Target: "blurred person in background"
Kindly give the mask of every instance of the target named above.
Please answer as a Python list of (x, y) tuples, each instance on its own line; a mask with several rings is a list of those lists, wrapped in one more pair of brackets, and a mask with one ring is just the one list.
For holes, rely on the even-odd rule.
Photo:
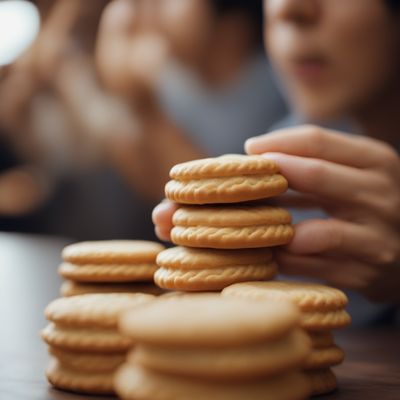
[(135, 186), (139, 187), (154, 200), (162, 196), (169, 169), (175, 164), (190, 159), (226, 153), (242, 152), (242, 145), (245, 139), (266, 129), (286, 114), (286, 107), (276, 87), (263, 51), (262, 28), (262, 1), (230, 0), (113, 0), (105, 10), (100, 27), (96, 56), (100, 76), (107, 87), (123, 96), (135, 106), (136, 116), (141, 126), (142, 134), (130, 143), (128, 139), (114, 142), (116, 160), (131, 178)]
[[(285, 107), (272, 81), (266, 60), (262, 55), (262, 2), (209, 0), (159, 1), (115, 0), (105, 9), (98, 37), (97, 32), (100, 15), (107, 1), (87, 2), (76, 0), (58, 0), (47, 10), (39, 37), (29, 51), (14, 64), (0, 87), (0, 104), (8, 104), (0, 109), (0, 123), (6, 128), (20, 154), (41, 172), (47, 186), (42, 208), (16, 221), (25, 223), (26, 230), (65, 235), (78, 239), (99, 239), (117, 237), (153, 238), (150, 216), (153, 206), (161, 198), (170, 167), (178, 162), (223, 152), (241, 151), (241, 142), (250, 135), (264, 131), (284, 114)], [(95, 44), (97, 49), (97, 65), (103, 82), (98, 80), (93, 58)]]
[[(321, 280), (335, 286), (352, 290), (349, 307), (355, 325), (366, 324), (393, 323), (400, 300), (400, 134), (400, 3), (395, 0), (354, 0), (350, 2), (339, 2), (332, 0), (264, 0), (265, 18), (265, 38), (270, 59), (280, 76), (295, 111), (302, 119), (323, 122), (345, 118), (349, 121), (351, 134), (308, 125), (284, 129), (248, 140), (245, 147), (248, 154), (263, 154), (277, 162), (294, 192), (282, 197), (278, 204), (296, 207), (300, 210), (316, 209), (325, 212), (325, 218), (315, 216), (297, 224), (293, 241), (275, 253), (282, 273)], [(159, 237), (167, 239), (171, 228), (171, 217), (177, 205), (164, 201), (153, 213)], [(366, 297), (376, 304), (366, 303)]]
[[(80, 188), (83, 184), (77, 177), (97, 168), (101, 144), (97, 137), (94, 141), (94, 129), (79, 119), (71, 105), (77, 102), (81, 94), (85, 92), (84, 86), (89, 88), (94, 71), (93, 63), (90, 59), (94, 47), (100, 15), (107, 1), (103, 0), (90, 4), (84, 4), (76, 0), (61, 0), (50, 2), (44, 0), (36, 2), (42, 18), (41, 28), (37, 38), (30, 48), (6, 70), (0, 83), (0, 124), (3, 134), (3, 141), (7, 142), (8, 151), (13, 157), (14, 168), (6, 167), (5, 177), (24, 167), (26, 181), (28, 172), (31, 185), (22, 185), (21, 176), (18, 182), (14, 179), (14, 187), (1, 186), (0, 193), (6, 193), (3, 198), (12, 204), (18, 204), (18, 198), (24, 205), (10, 212), (2, 209), (1, 229), (60, 234), (75, 236), (77, 221), (82, 220), (81, 228), (83, 236), (97, 226), (86, 228), (85, 219), (86, 212), (95, 208), (95, 204), (85, 204), (85, 195), (79, 204), (77, 197), (83, 197)], [(67, 69), (76, 64), (80, 66), (79, 72), (67, 82), (63, 81)], [(81, 214), (71, 218), (71, 214), (77, 211), (77, 206)], [(91, 101), (83, 112), (89, 113)], [(79, 94), (77, 88), (77, 84), (81, 85)], [(63, 90), (68, 84), (69, 92)], [(94, 185), (89, 183), (88, 191)]]
[[(137, 201), (130, 189), (107, 162), (107, 143), (126, 125), (130, 131), (135, 125), (130, 112), (123, 102), (103, 90), (97, 78), (93, 57), (99, 19), (104, 7), (109, 1), (104, 0), (88, 3), (77, 0), (56, 0), (42, 15), (43, 22), (39, 35), (29, 50), (12, 65), (7, 68), (0, 86), (0, 122), (13, 153), (17, 155), (14, 161), (23, 165), (28, 164), (36, 179), (35, 189), (40, 190), (41, 198), (32, 207), (16, 212), (2, 212), (1, 229), (62, 235), (77, 239), (100, 239), (112, 237), (127, 237), (138, 231), (137, 226), (144, 227), (146, 221), (140, 210), (133, 210), (129, 205)], [(17, 198), (23, 198), (25, 203), (32, 203), (34, 192), (25, 185), (23, 196), (15, 187), (5, 190), (10, 203), (15, 203)], [(149, 238), (152, 234), (150, 226), (145, 233)]]

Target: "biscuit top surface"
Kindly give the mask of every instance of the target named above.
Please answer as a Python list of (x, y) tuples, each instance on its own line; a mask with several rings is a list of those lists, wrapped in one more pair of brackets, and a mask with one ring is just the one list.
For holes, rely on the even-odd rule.
[(331, 311), (341, 309), (345, 307), (348, 301), (347, 297), (343, 292), (338, 289), (320, 284), (315, 283), (274, 281), (268, 282), (249, 282), (234, 284), (224, 289), (222, 293), (223, 296), (230, 296), (239, 297), (244, 299), (265, 300), (275, 300), (286, 299), (291, 301), (297, 305), (302, 311)]
[(87, 263), (125, 263), (154, 262), (157, 255), (165, 247), (158, 243), (149, 241), (123, 240), (111, 240), (107, 241), (91, 241), (72, 244), (65, 247), (62, 252), (62, 257), (64, 261), (80, 264)]
[(153, 295), (139, 293), (129, 294), (105, 293), (107, 294), (86, 294), (56, 299), (47, 306), (45, 310), (45, 315), (47, 319), (55, 323), (73, 327), (103, 327), (116, 328), (118, 319), (121, 312), (137, 306), (153, 299)]
[(194, 269), (215, 268), (254, 264), (266, 264), (272, 261), (272, 250), (264, 248), (249, 250), (230, 250), (198, 249), (178, 246), (162, 251), (157, 257), (157, 265), (167, 268)]
[(225, 298), (215, 294), (196, 294), (158, 298), (152, 302), (124, 314), (120, 321), (120, 329), (139, 343), (166, 346), (206, 347), (218, 347), (253, 344), (278, 338), (288, 333), (298, 322), (299, 314), (297, 309), (288, 302), (283, 301), (278, 303), (274, 302), (270, 304), (258, 304), (253, 301)]
[(192, 180), (208, 178), (248, 175), (269, 174), (275, 174), (280, 171), (276, 163), (261, 156), (251, 156), (235, 154), (230, 154), (219, 157), (200, 159), (187, 162), (175, 165), (170, 171), (170, 178), (178, 180)]
[(260, 225), (268, 224), (274, 225), (291, 223), (291, 216), (289, 212), (281, 208), (261, 205), (253, 206), (228, 206), (184, 206), (179, 208), (173, 215), (173, 225), (188, 226), (204, 225), (218, 227)]

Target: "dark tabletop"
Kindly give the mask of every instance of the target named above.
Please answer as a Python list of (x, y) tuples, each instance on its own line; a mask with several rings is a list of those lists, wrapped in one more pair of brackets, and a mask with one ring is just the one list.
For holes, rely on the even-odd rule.
[[(42, 314), (45, 307), (52, 299), (57, 298), (61, 281), (57, 275), (57, 268), (60, 261), (60, 251), (67, 241), (60, 239), (0, 233), (0, 400), (23, 400), (27, 399), (42, 400), (66, 400), (97, 399), (93, 396), (79, 396), (52, 389), (47, 383), (43, 372), (48, 359), (45, 345), (41, 341), (37, 332), (47, 324)], [(337, 341), (345, 350), (347, 355), (345, 363), (335, 369), (339, 379), (340, 388), (336, 393), (316, 398), (320, 400), (400, 400), (400, 330), (393, 329), (380, 329), (348, 330), (337, 334)]]

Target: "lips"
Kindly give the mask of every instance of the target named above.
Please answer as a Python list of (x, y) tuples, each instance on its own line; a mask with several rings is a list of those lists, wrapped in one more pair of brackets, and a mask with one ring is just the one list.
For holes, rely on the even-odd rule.
[(318, 55), (303, 55), (294, 57), (290, 63), (289, 69), (294, 78), (308, 84), (316, 84), (321, 83), (326, 79), (328, 71), (329, 66), (328, 61), (325, 57)]

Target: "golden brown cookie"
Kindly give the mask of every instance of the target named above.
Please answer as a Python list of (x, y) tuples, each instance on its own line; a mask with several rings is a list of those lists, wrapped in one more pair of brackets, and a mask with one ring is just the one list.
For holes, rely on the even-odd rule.
[(351, 319), (349, 315), (344, 309), (347, 302), (347, 298), (345, 294), (337, 289), (314, 283), (292, 282), (282, 282), (275, 281), (271, 282), (250, 282), (235, 284), (224, 289), (222, 293), (223, 296), (230, 296), (256, 300), (264, 302), (283, 299), (290, 300), (299, 307), (302, 312), (302, 319), (301, 324), (304, 329), (316, 331), (336, 329), (344, 327), (350, 323)]
[(280, 208), (265, 206), (236, 206), (187, 206), (179, 208), (173, 215), (173, 228), (171, 232), (171, 239), (174, 244), (192, 247), (203, 247), (223, 249), (253, 248), (262, 247), (267, 247), (286, 244), (291, 240), (294, 234), (294, 230), (291, 224), (291, 215), (287, 211)]
[(286, 191), (288, 186), (287, 180), (280, 174), (277, 164), (272, 161), (260, 156), (232, 155), (196, 160), (174, 166), (170, 172), (171, 181), (166, 184), (165, 191), (166, 197), (170, 200), (185, 204), (200, 204), (233, 203), (266, 198), (276, 196)]
[(66, 327), (51, 323), (41, 331), (41, 337), (48, 345), (66, 350), (80, 352), (103, 353), (115, 353), (126, 352), (132, 345), (132, 340), (118, 332), (115, 328), (92, 328), (86, 327), (82, 328), (72, 327)]
[(50, 346), (49, 349), (49, 354), (59, 361), (57, 362), (64, 367), (70, 370), (86, 372), (104, 373), (105, 372), (114, 372), (126, 359), (126, 352), (120, 353), (89, 353), (72, 351)]
[(158, 253), (164, 249), (164, 246), (156, 242), (128, 240), (111, 240), (107, 241), (102, 241), (82, 242), (73, 244), (66, 246), (62, 252), (62, 257), (65, 262), (78, 265), (89, 264), (109, 264), (113, 265), (120, 264), (125, 265), (154, 263)]
[(130, 339), (120, 334), (117, 330), (117, 323), (120, 313), (151, 300), (155, 297), (147, 294), (116, 294), (88, 294), (58, 299), (49, 304), (45, 311), (46, 318), (52, 322), (41, 332), (42, 337), (49, 345), (70, 350), (106, 353), (113, 352), (121, 352), (128, 349), (132, 343)]
[(257, 303), (240, 299), (224, 298), (216, 294), (195, 294), (188, 296), (160, 297), (140, 307), (130, 310), (121, 317), (120, 324), (120, 331), (134, 339), (136, 343), (158, 346), (200, 347), (207, 348), (241, 346), (263, 343), (277, 338), (287, 333), (297, 325), (299, 316), (297, 309), (288, 302), (283, 301), (278, 303), (273, 302), (269, 304)]
[(70, 281), (69, 280), (64, 282), (61, 286), (60, 294), (65, 297), (94, 293), (143, 293), (157, 295), (163, 294), (165, 291), (152, 283), (139, 282), (129, 283), (97, 283), (87, 282), (89, 283)]
[(347, 304), (347, 296), (341, 291), (335, 288), (315, 283), (284, 281), (275, 281), (271, 282), (253, 282), (237, 284), (225, 289), (223, 294), (229, 294), (262, 300), (277, 299), (288, 299), (296, 304), (303, 312), (324, 311), (333, 311), (344, 308)]
[(160, 267), (156, 272), (154, 276), (155, 283), (162, 288), (174, 290), (197, 291), (203, 291), (220, 290), (229, 285), (236, 282), (271, 279), (277, 273), (277, 266), (272, 260), (272, 253), (269, 249), (237, 250), (198, 249), (183, 247), (175, 247), (162, 251), (157, 258), (157, 263)]
[(322, 331), (339, 329), (347, 327), (351, 322), (351, 318), (347, 311), (343, 309), (340, 310), (323, 312), (303, 312), (302, 314), (301, 325), (304, 329), (316, 331), (320, 330)]
[(245, 399), (260, 400), (297, 400), (306, 399), (310, 392), (310, 383), (306, 376), (300, 373), (288, 373), (277, 377), (250, 382), (234, 382), (224, 383), (210, 382), (159, 373), (137, 366), (125, 365), (118, 372), (115, 379), (115, 387), (118, 395), (125, 400), (167, 400), (171, 399), (178, 400), (241, 400)]
[(114, 378), (114, 372), (87, 372), (71, 370), (62, 365), (57, 360), (52, 359), (49, 366), (46, 369), (46, 376), (50, 383), (54, 386), (61, 389), (80, 393), (97, 394), (105, 395), (106, 394), (114, 394), (113, 380)]
[(145, 345), (140, 344), (130, 353), (129, 362), (135, 363), (151, 370), (182, 376), (222, 381), (245, 380), (267, 377), (299, 367), (310, 352), (310, 343), (307, 334), (301, 330), (297, 329), (277, 339), (264, 343), (239, 347), (219, 348), (185, 348)]
[(343, 350), (339, 346), (333, 345), (325, 348), (313, 349), (307, 358), (304, 363), (304, 369), (309, 370), (321, 369), (326, 368), (337, 365), (343, 362), (345, 354)]
[(320, 370), (305, 371), (307, 375), (310, 379), (312, 390), (312, 395), (314, 396), (329, 393), (333, 391), (337, 388), (337, 379), (335, 375), (331, 369), (322, 369)]
[(88, 294), (66, 298), (60, 298), (55, 300), (48, 305), (45, 310), (45, 314), (46, 318), (53, 322), (64, 326), (83, 327), (93, 327), (116, 328), (120, 313), (135, 307), (155, 298), (152, 295), (139, 293), (135, 294), (123, 294), (111, 293), (109, 294)]
[(63, 278), (81, 282), (101, 282), (105, 283), (110, 282), (133, 282), (152, 281), (154, 273), (157, 269), (156, 263), (140, 264), (88, 264), (80, 265), (64, 262), (59, 266), (59, 273)]

